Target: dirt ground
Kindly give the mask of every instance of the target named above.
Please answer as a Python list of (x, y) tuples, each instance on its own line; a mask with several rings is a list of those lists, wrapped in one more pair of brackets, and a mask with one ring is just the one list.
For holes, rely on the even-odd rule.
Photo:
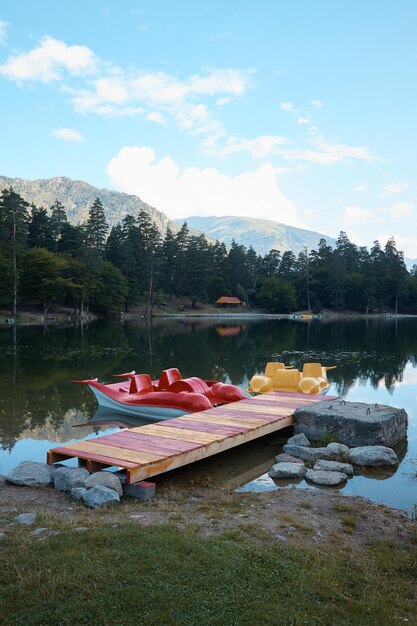
[[(203, 536), (231, 533), (240, 533), (255, 540), (268, 538), (293, 545), (304, 546), (334, 545), (350, 553), (360, 551), (370, 543), (382, 541), (404, 546), (416, 540), (416, 525), (403, 513), (358, 497), (345, 497), (330, 489), (310, 490), (292, 489), (258, 493), (237, 493), (227, 488), (221, 488), (208, 485), (195, 485), (189, 488), (178, 488), (171, 482), (160, 481), (157, 486), (157, 497), (151, 501), (143, 503), (131, 498), (124, 498), (121, 503), (110, 508), (91, 510), (71, 499), (68, 495), (50, 488), (36, 489), (16, 486), (3, 482), (0, 486), (0, 531), (7, 534), (16, 524), (14, 518), (20, 513), (36, 512), (38, 516), (33, 529), (44, 528), (49, 532), (75, 529), (84, 531), (102, 524), (116, 525), (135, 524), (146, 526), (168, 523), (176, 525), (181, 528), (189, 528)], [(34, 541), (46, 536), (41, 533), (33, 537)]]

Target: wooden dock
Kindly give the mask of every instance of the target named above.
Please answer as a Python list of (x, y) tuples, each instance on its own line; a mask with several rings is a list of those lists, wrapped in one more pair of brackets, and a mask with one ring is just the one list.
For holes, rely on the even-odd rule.
[(51, 449), (47, 454), (47, 463), (53, 463), (75, 457), (91, 472), (114, 466), (124, 469), (126, 473), (126, 483), (131, 484), (162, 473), (197, 461), (285, 428), (293, 424), (293, 413), (296, 408), (334, 397), (285, 392), (272, 392), (207, 410), (138, 427), (124, 429), (116, 433)]

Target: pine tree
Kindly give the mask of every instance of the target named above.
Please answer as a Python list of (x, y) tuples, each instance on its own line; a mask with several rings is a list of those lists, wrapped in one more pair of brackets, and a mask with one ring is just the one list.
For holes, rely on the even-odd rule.
[(109, 228), (106, 219), (104, 209), (100, 200), (97, 197), (89, 211), (89, 217), (86, 224), (86, 243), (88, 247), (96, 251), (102, 256), (104, 256), (106, 237)]
[(10, 259), (13, 277), (13, 291), (11, 312), (12, 316), (16, 316), (17, 312), (17, 304), (20, 254), (26, 246), (29, 217), (27, 209), (28, 203), (11, 188), (2, 190), (0, 198), (0, 241), (6, 254)]
[(58, 247), (58, 243), (61, 238), (63, 233), (64, 227), (68, 222), (67, 215), (64, 206), (57, 199), (54, 204), (50, 207), (51, 215), (50, 219), (50, 223), (52, 234), (55, 244), (55, 249), (59, 248)]
[(55, 245), (50, 219), (45, 208), (32, 205), (31, 215), (31, 219), (28, 226), (28, 233), (27, 244), (29, 248), (44, 248), (50, 251), (54, 251)]

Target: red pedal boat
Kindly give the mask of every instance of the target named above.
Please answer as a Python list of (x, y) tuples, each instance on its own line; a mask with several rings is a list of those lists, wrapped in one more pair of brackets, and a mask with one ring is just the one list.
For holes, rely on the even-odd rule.
[(188, 413), (198, 412), (217, 406), (240, 400), (246, 397), (239, 388), (233, 385), (214, 381), (208, 381), (195, 377), (183, 379), (177, 368), (171, 368), (163, 371), (157, 381), (152, 381), (148, 374), (136, 374), (135, 371), (114, 376), (125, 380), (116, 383), (108, 384), (99, 383), (97, 379), (77, 380), (72, 382), (88, 386), (94, 394), (100, 407), (106, 408), (121, 414), (135, 416), (149, 420), (158, 421), (169, 419)]

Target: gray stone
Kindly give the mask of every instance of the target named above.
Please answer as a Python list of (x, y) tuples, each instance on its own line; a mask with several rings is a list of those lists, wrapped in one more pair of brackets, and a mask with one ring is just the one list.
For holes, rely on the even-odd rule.
[(310, 448), (293, 444), (285, 444), (283, 447), (284, 452), (289, 455), (305, 461), (314, 462), (320, 458), (320, 452), (325, 448)]
[(79, 527), (75, 527), (73, 530), (73, 532), (84, 532), (88, 530), (88, 527), (85, 527), (81, 526)]
[(396, 466), (399, 462), (396, 453), (390, 448), (383, 446), (364, 446), (351, 449), (349, 453), (349, 460), (355, 465), (375, 467), (378, 466)]
[(24, 461), (12, 470), (7, 479), (10, 482), (17, 485), (35, 487), (42, 487), (49, 486), (53, 481), (54, 470), (48, 465), (40, 462)]
[(35, 536), (43, 535), (48, 532), (49, 529), (47, 528), (38, 528), (32, 531), (32, 535)]
[(83, 500), (88, 490), (84, 487), (76, 487), (71, 490), (71, 497), (75, 500)]
[(118, 492), (119, 496), (123, 496), (123, 488), (121, 483), (118, 477), (112, 473), (104, 471), (100, 471), (90, 475), (85, 482), (86, 490), (99, 485), (105, 486)]
[(7, 537), (6, 533), (2, 532), (0, 532), (0, 541), (2, 541), (6, 539)]
[(5, 485), (6, 481), (6, 477), (0, 474), (0, 488), (1, 488)]
[(300, 463), (301, 459), (298, 458), (285, 453), (281, 453), (275, 457), (275, 463)]
[(301, 432), (297, 434), (288, 439), (287, 443), (290, 444), (294, 445), (298, 445), (308, 447), (310, 447), (310, 442), (304, 433)]
[(349, 446), (378, 445), (391, 446), (398, 442), (406, 435), (407, 427), (407, 414), (405, 410), (383, 405), (354, 402), (348, 402), (337, 400), (327, 400), (296, 409), (294, 413), (294, 433), (303, 433), (309, 438), (315, 440), (324, 439), (330, 435), (335, 436), (339, 442)]
[(108, 505), (113, 504), (120, 501), (120, 497), (118, 493), (114, 490), (104, 486), (98, 485), (88, 490), (83, 499), (87, 507), (92, 508), (97, 508)]
[(302, 463), (280, 463), (273, 465), (268, 474), (272, 478), (299, 478), (303, 476), (306, 472), (306, 466)]
[(278, 534), (277, 534), (273, 536), (277, 541), (286, 542), (288, 541), (288, 538), (282, 535)]
[(35, 523), (37, 516), (36, 512), (30, 512), (32, 513), (27, 513), (21, 514), (15, 517), (15, 521), (21, 524), (26, 525), (31, 525)]
[(306, 472), (306, 466), (302, 463), (278, 463), (272, 466), (268, 473), (271, 478), (301, 478)]
[(349, 447), (344, 444), (332, 442), (326, 446), (326, 458), (329, 460), (342, 461), (348, 459), (349, 451)]
[(54, 484), (55, 488), (61, 491), (70, 492), (73, 488), (80, 487), (84, 487), (85, 481), (89, 475), (89, 472), (84, 468), (79, 468), (59, 467), (54, 474)]
[(315, 463), (313, 470), (335, 471), (343, 473), (350, 477), (353, 476), (353, 465), (336, 461), (320, 460)]
[(334, 471), (313, 470), (309, 469), (306, 473), (306, 479), (314, 483), (319, 485), (332, 486), (338, 485), (347, 480), (346, 474), (340, 472)]

